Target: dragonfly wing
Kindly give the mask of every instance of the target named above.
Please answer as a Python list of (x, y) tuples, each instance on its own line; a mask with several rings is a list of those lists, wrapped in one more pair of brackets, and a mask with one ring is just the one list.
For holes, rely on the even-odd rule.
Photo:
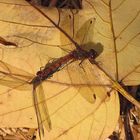
[(76, 32), (75, 39), (78, 43), (79, 42), (80, 45), (81, 43), (81, 48), (84, 48), (82, 49), (89, 51), (87, 50), (94, 49), (97, 53), (99, 56), (103, 51), (103, 46), (102, 44), (98, 42), (96, 44), (96, 40), (94, 38), (95, 31), (95, 27), (96, 19), (95, 18), (91, 18), (85, 22), (80, 29)]
[(31, 90), (31, 86), (29, 86), (29, 82), (32, 80), (33, 76), (33, 75), (27, 72), (13, 66), (5, 62), (1, 61), (0, 62), (0, 85), (7, 86), (7, 87), (14, 88), (20, 90), (28, 90), (30, 88)]
[[(56, 81), (58, 82), (56, 83), (60, 83), (72, 86), (79, 88), (80, 86), (80, 92), (81, 94), (88, 102), (93, 103), (94, 103), (94, 92), (92, 91), (95, 91), (95, 94), (101, 98), (103, 98), (107, 95), (105, 94), (108, 90), (108, 87), (112, 85), (111, 84), (110, 82), (102, 72), (98, 70), (96, 66), (89, 64), (91, 63), (87, 60), (86, 60), (82, 63), (82, 67), (80, 66), (79, 65), (80, 61), (74, 62), (64, 68), (56, 74), (54, 74), (51, 80)], [(103, 78), (103, 80), (99, 80), (102, 78)]]
[(95, 18), (90, 18), (92, 19), (87, 20), (77, 32), (75, 36), (75, 41), (76, 39), (79, 43), (80, 44), (87, 44), (87, 43), (92, 41), (93, 39), (94, 34), (94, 30), (95, 20), (96, 22)]
[[(47, 102), (49, 105), (49, 113), (51, 118), (52, 126), (52, 131), (46, 134), (50, 139), (83, 139), (85, 133), (88, 137), (84, 140), (95, 139), (100, 139), (97, 135), (97, 131), (94, 130), (99, 130), (101, 136), (104, 137), (104, 131), (108, 131), (110, 124), (112, 128), (110, 128), (111, 132), (113, 130), (118, 120), (119, 108), (118, 95), (111, 91), (111, 89), (103, 85), (110, 84), (108, 81), (105, 81), (100, 73), (96, 75), (97, 68), (93, 66), (87, 61), (83, 62), (84, 71), (78, 64), (78, 62), (74, 62), (53, 75), (53, 77), (45, 82), (46, 86), (44, 86), (44, 90), (49, 92), (47, 94), (48, 97)], [(109, 98), (106, 92), (109, 92), (111, 96)], [(111, 112), (113, 120), (109, 118)], [(79, 138), (79, 133), (81, 136)], [(85, 132), (85, 128), (87, 128), (86, 130)]]
[(38, 112), (39, 124), (39, 125), (41, 128), (42, 130), (43, 128), (43, 124), (49, 132), (50, 128), (51, 130), (51, 122), (49, 114), (47, 105), (45, 101), (45, 96), (43, 88), (41, 84), (37, 87), (36, 91), (36, 95), (35, 95), (37, 99), (36, 100), (38, 104), (36, 107)]
[(38, 103), (37, 95), (35, 94), (37, 94), (36, 89), (35, 85), (34, 87), (33, 85), (33, 100), (36, 114), (38, 126), (40, 139), (41, 137), (41, 131), (44, 136), (44, 131), (43, 126), (41, 122), (41, 116)]

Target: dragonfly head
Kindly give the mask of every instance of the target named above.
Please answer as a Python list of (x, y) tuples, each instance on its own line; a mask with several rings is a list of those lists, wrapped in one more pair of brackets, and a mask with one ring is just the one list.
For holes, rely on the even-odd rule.
[(89, 55), (91, 59), (95, 59), (98, 55), (96, 51), (94, 49), (90, 49), (89, 54)]

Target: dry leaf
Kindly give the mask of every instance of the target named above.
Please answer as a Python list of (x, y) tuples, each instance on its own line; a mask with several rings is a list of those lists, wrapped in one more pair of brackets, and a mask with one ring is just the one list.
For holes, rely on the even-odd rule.
[[(5, 4), (5, 0), (0, 0), (0, 36), (11, 42), (18, 44), (18, 47), (13, 47), (1, 46), (1, 57), (0, 70), (7, 73), (1, 73), (0, 88), (1, 103), (0, 108), (1, 123), (0, 127), (37, 127), (36, 118), (34, 111), (32, 100), (32, 85), (29, 85), (29, 81), (32, 79), (34, 74), (52, 58), (58, 58), (67, 53), (63, 49), (72, 50), (70, 49), (75, 47), (68, 43), (70, 43), (54, 25), (44, 17), (24, 0), (7, 0)], [(77, 61), (73, 63), (54, 75), (51, 79), (43, 83), (43, 87), (45, 94), (49, 113), (52, 125), (52, 130), (45, 133), (47, 139), (62, 139), (66, 140), (71, 139), (104, 139), (114, 130), (119, 114), (119, 103), (117, 94), (113, 91), (109, 99), (106, 99), (108, 88), (95, 86), (101, 84), (108, 84), (109, 82), (101, 71), (97, 72), (96, 66), (90, 64), (86, 60), (83, 64), (86, 74), (79, 66)], [(139, 32), (138, 28), (139, 8), (136, 8), (139, 2), (135, 0), (135, 5), (133, 7), (131, 3), (126, 1), (122, 3), (116, 2), (110, 3), (102, 1), (85, 0), (83, 5), (85, 9), (76, 14), (74, 14), (69, 11), (61, 11), (60, 24), (59, 21), (59, 11), (56, 9), (49, 9), (40, 7), (49, 17), (63, 28), (75, 39), (77, 36), (77, 41), (81, 40), (78, 34), (85, 34), (86, 31), (82, 31), (88, 27), (84, 25), (90, 18), (96, 18), (93, 30), (89, 30), (89, 34), (94, 34), (85, 40), (87, 44), (89, 40), (94, 43), (101, 43), (103, 46), (103, 51), (96, 60), (102, 62), (101, 66), (108, 72), (113, 79), (121, 80), (123, 77), (123, 82), (126, 84), (139, 84), (139, 72), (138, 74), (139, 62), (138, 38)], [(130, 10), (125, 7), (131, 7), (136, 12), (131, 12), (132, 16), (124, 16), (123, 14), (127, 15)], [(74, 30), (71, 29), (72, 25), (72, 14), (75, 17)], [(70, 22), (67, 15), (71, 15)], [(129, 57), (133, 61), (127, 61)], [(96, 96), (96, 101), (94, 98), (94, 93)], [(131, 47), (133, 43), (133, 48)], [(132, 49), (134, 53), (132, 54)]]

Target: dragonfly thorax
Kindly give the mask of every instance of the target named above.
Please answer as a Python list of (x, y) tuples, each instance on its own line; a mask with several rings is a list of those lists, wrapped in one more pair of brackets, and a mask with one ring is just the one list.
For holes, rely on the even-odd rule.
[(89, 58), (90, 59), (94, 59), (98, 56), (97, 52), (93, 49), (91, 49), (88, 51), (81, 49), (79, 49), (73, 52), (73, 54), (75, 59), (77, 59), (81, 60)]

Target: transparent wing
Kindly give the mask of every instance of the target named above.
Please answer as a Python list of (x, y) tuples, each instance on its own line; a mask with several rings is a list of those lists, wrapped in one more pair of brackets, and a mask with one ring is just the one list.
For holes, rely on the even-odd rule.
[(43, 124), (49, 132), (50, 128), (51, 130), (51, 122), (49, 114), (47, 105), (45, 99), (46, 99), (42, 85), (40, 84), (36, 89), (36, 93), (32, 96), (36, 96), (34, 97), (36, 112), (38, 120), (38, 124), (41, 129), (42, 132), (43, 130)]
[(33, 77), (33, 75), (29, 73), (15, 67), (5, 62), (1, 61), (0, 62), (0, 84), (11, 88), (15, 88), (21, 90), (26, 90), (30, 88), (29, 83)]
[(95, 31), (94, 27), (96, 20), (95, 18), (91, 18), (87, 20), (76, 33), (75, 38), (79, 43), (79, 44), (83, 45), (81, 44), (86, 44), (92, 41), (93, 41), (94, 33), (94, 29)]
[(75, 34), (75, 40), (81, 45), (79, 46), (85, 50), (90, 51), (88, 50), (93, 49), (97, 52), (98, 56), (103, 52), (103, 48), (104, 49), (102, 44), (98, 42), (94, 42), (95, 40), (94, 41), (94, 36), (95, 28), (96, 20), (95, 18), (91, 18), (87, 20), (80, 28)]
[(94, 103), (94, 94), (102, 99), (105, 97), (107, 92), (108, 92), (108, 88), (112, 86), (111, 85), (110, 80), (106, 78), (106, 76), (102, 73), (104, 72), (99, 71), (97, 67), (95, 65), (89, 64), (91, 63), (87, 60), (85, 60), (82, 64), (82, 66), (79, 65), (80, 61), (74, 62), (69, 65), (68, 65), (65, 67), (60, 71), (54, 74), (52, 78), (51, 79), (52, 82), (56, 82), (57, 83), (66, 85), (73, 86), (76, 88), (79, 88), (80, 86), (80, 93), (88, 102), (93, 103)]
[(37, 97), (36, 93), (37, 95), (35, 86), (33, 86), (33, 100), (36, 114), (38, 126), (40, 139), (41, 137), (41, 131), (44, 136), (44, 131), (43, 126), (41, 122), (41, 115), (39, 109), (38, 101)]
[[(98, 72), (96, 66), (92, 66), (88, 61), (85, 61), (83, 65), (84, 66), (84, 70), (79, 66), (79, 62), (74, 62), (69, 65), (53, 75), (51, 79), (46, 80), (45, 85), (45, 91), (48, 91), (47, 96), (47, 102), (49, 106), (49, 112), (52, 124), (52, 131), (48, 132), (46, 136), (47, 136), (51, 139), (69, 139), (73, 136), (76, 140), (80, 137), (82, 140), (83, 133), (89, 135), (89, 137), (97, 139), (97, 133), (95, 133), (95, 129), (98, 129), (101, 136), (103, 136), (102, 132), (108, 131), (108, 127), (111, 123), (114, 128), (117, 119), (115, 120), (118, 116), (118, 98), (114, 91), (111, 92), (111, 89), (106, 85), (110, 84), (108, 80), (103, 77), (102, 73)], [(113, 119), (110, 121), (109, 117), (106, 117), (112, 112)], [(111, 96), (109, 98), (106, 92), (109, 92)], [(116, 109), (112, 110), (112, 105)], [(85, 127), (87, 128), (85, 132)], [(88, 139), (85, 135), (86, 139)]]

